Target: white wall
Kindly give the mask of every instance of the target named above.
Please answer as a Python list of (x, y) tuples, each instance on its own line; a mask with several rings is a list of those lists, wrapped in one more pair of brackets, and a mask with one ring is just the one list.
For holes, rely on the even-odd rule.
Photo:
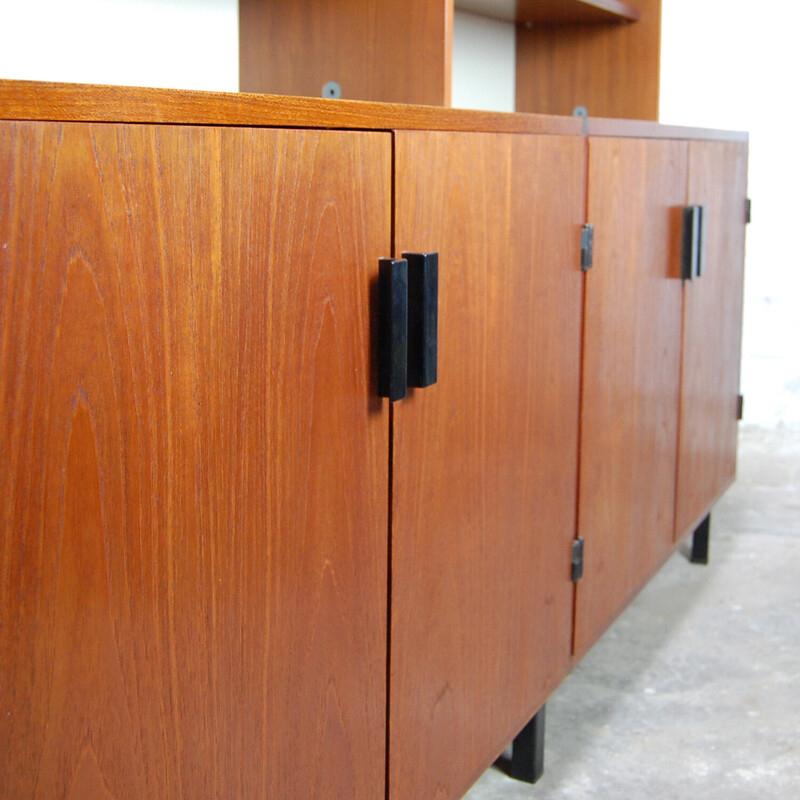
[(748, 130), (750, 134), (749, 196), (753, 199), (753, 223), (748, 227), (747, 241), (742, 389), (745, 396), (745, 421), (769, 427), (783, 425), (800, 426), (800, 247), (796, 244), (800, 226), (800, 150), (795, 132), (800, 74), (800, 48), (797, 43), (800, 9), (795, 2), (773, 4), (770, 13), (750, 0), (663, 0), (661, 118), (662, 122)]
[(485, 18), (471, 13), (456, 11), (454, 17), (452, 95), (452, 106), (459, 108), (469, 108), (496, 111), (514, 111), (515, 102), (516, 40), (514, 24)]
[(3, 0), (0, 4), (0, 78), (116, 84), (155, 87), (238, 91), (238, 0)]

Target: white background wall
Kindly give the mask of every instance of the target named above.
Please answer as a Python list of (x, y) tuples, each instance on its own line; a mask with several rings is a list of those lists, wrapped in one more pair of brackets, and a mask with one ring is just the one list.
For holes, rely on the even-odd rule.
[[(783, 425), (800, 426), (800, 246), (795, 242), (800, 226), (800, 149), (794, 140), (800, 55), (796, 39), (800, 21), (800, 4), (784, 1), (763, 13), (749, 0), (663, 0), (661, 118), (663, 122), (747, 130), (751, 132), (750, 195), (753, 199), (753, 223), (748, 230), (742, 389), (746, 397), (745, 421), (771, 427)], [(236, 91), (238, 87), (238, 0), (3, 0), (0, 10), (0, 77)], [(508, 111), (513, 107), (513, 26), (458, 13), (455, 21), (453, 105)]]
[(456, 12), (454, 16), (453, 49), (452, 106), (459, 108), (475, 108), (494, 111), (514, 111), (515, 103), (516, 40), (514, 24), (489, 19), (471, 13)]
[(0, 0), (0, 78), (117, 84), (138, 86), (238, 91), (238, 0)]

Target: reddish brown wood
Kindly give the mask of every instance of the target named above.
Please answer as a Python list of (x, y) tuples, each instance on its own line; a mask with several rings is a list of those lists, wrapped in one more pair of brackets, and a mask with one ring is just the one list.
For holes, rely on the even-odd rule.
[(617, 0), (519, 0), (516, 5), (516, 22), (553, 23), (575, 22), (580, 23), (634, 22), (641, 18), (641, 12), (631, 4)]
[(590, 136), (605, 136), (643, 138), (724, 141), (730, 141), (748, 143), (748, 133), (740, 131), (727, 131), (703, 128), (668, 125), (664, 125), (651, 121), (589, 117), (585, 120), (586, 126), (586, 133)]
[(689, 182), (687, 203), (704, 205), (707, 224), (706, 271), (702, 277), (684, 284), (684, 346), (683, 351), (680, 440), (675, 535), (679, 538), (691, 531), (734, 479), (736, 468), (737, 425), (743, 295), (744, 243), (747, 166), (747, 148), (745, 144), (693, 142), (689, 144)]
[(455, 9), (472, 13), (491, 18), (519, 23), (532, 22), (542, 24), (572, 22), (581, 23), (626, 22), (639, 20), (641, 14), (636, 8), (621, 0), (517, 0), (513, 2), (506, 0), (455, 0)]
[(0, 372), (0, 785), (4, 798), (136, 799), (381, 797), (384, 785), (387, 542), (388, 414), (372, 396), (369, 286), (390, 240), (390, 140), (382, 134), (2, 122), (0, 129)]
[(250, 94), (217, 93), (193, 91), (0, 80), (0, 119), (33, 119), (63, 121), (93, 121), (277, 127), (352, 128), (374, 130), (403, 129), (485, 131), (523, 133), (582, 134), (581, 121), (572, 118), (412, 106), (396, 104)]
[(578, 657), (588, 649), (670, 551), (672, 546), (680, 368), (682, 293), (680, 274), (681, 211), (686, 193), (687, 146), (685, 142), (603, 139), (590, 140), (588, 218), (595, 226), (594, 267), (587, 273), (581, 415), (579, 531), (586, 541), (584, 577), (578, 582), (574, 648)]
[(661, 0), (637, 0), (630, 4), (641, 14), (639, 21), (631, 24), (608, 23), (590, 25), (577, 23), (518, 25), (517, 33), (516, 109), (520, 111), (569, 115), (576, 106), (585, 106), (592, 116), (658, 120), (660, 53)]
[(583, 214), (585, 146), (579, 138), (400, 132), (396, 137), (396, 249), (440, 252), (439, 382), (394, 405), (390, 719), (390, 798), (458, 798), (524, 725), (566, 673), (569, 661), (573, 594), (569, 563), (575, 520), (581, 294), (579, 243)]
[(450, 102), (453, 3), (427, 0), (311, 0), (301, 3), (282, 0), (240, 0), (240, 88), (244, 91), (320, 97), (324, 84), (333, 80), (340, 84), (343, 98), (447, 106)]
[[(513, 114), (348, 101), (329, 101), (319, 99), (262, 95), (213, 93), (193, 91), (0, 80), (0, 119), (24, 119), (217, 125), (318, 127), (329, 128), (452, 130), (521, 133), (582, 134), (583, 122), (576, 118), (517, 113)], [(747, 142), (747, 133), (663, 125), (643, 121), (590, 118), (585, 121), (589, 135), (646, 138), (702, 139)]]

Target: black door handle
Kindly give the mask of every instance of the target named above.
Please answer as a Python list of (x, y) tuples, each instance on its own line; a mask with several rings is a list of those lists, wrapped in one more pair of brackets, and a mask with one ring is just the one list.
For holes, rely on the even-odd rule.
[(683, 213), (682, 252), (682, 278), (692, 280), (705, 274), (706, 210), (704, 206), (698, 205), (684, 206)]
[(407, 376), (408, 386), (422, 388), (435, 384), (437, 380), (438, 340), (438, 253), (415, 253), (403, 252), (403, 258), (408, 262), (408, 345)]
[(379, 262), (378, 297), (379, 330), (378, 337), (378, 395), (389, 398), (391, 402), (402, 399), (406, 396), (407, 378), (408, 289), (408, 265), (405, 259), (381, 258)]

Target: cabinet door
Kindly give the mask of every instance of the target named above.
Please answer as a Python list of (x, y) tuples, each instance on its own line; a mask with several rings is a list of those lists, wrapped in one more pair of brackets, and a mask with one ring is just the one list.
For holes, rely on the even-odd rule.
[(680, 367), (682, 296), (680, 268), (681, 213), (686, 191), (687, 144), (679, 141), (590, 138), (588, 217), (595, 227), (594, 267), (587, 273), (585, 312), (579, 506), (579, 534), (585, 538), (585, 570), (577, 591), (575, 648), (578, 655), (586, 651), (669, 554), (673, 540)]
[(373, 399), (369, 295), (378, 259), (390, 245), (390, 134), (39, 123), (0, 125), (0, 491), (0, 784), (4, 798), (351, 798), (376, 799), (384, 790), (387, 542), (388, 413)]
[(705, 206), (705, 275), (684, 285), (684, 339), (676, 528), (676, 539), (692, 530), (734, 479), (736, 466), (737, 423), (743, 294), (743, 273), (747, 156), (747, 145), (742, 143), (691, 142), (689, 146), (689, 174), (688, 203)]
[(414, 800), (458, 798), (526, 723), (569, 668), (573, 604), (569, 562), (575, 522), (581, 300), (580, 231), (584, 210), (585, 143), (578, 137), (403, 132), (396, 135), (396, 250), (439, 251), (439, 382), (393, 405), (390, 729), (390, 798)]

